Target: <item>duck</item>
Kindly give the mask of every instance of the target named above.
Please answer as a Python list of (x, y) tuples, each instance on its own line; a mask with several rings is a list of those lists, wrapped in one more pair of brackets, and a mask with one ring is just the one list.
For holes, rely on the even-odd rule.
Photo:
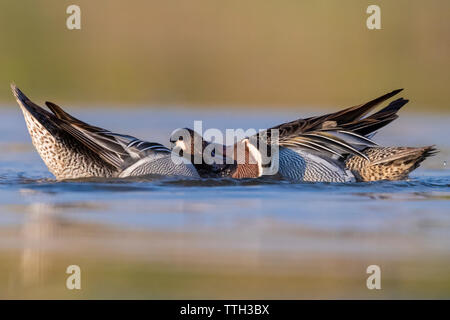
[(23, 113), (26, 125), (33, 145), (49, 170), (58, 180), (65, 180), (89, 178), (119, 178), (153, 176), (168, 176), (198, 178), (199, 174), (193, 165), (182, 158), (172, 153), (170, 149), (159, 143), (142, 140), (130, 135), (116, 133), (81, 121), (66, 112), (59, 106), (51, 102), (44, 102), (49, 111), (31, 101), (15, 84), (11, 84), (12, 91)]
[[(354, 106), (332, 113), (300, 119), (280, 124), (243, 139), (230, 146), (216, 145), (204, 140), (200, 134), (188, 128), (173, 133), (170, 139), (173, 151), (191, 160), (195, 167), (201, 168), (200, 176), (213, 175), (238, 179), (253, 178), (272, 175), (282, 179), (304, 182), (369, 182), (383, 180), (403, 180), (427, 158), (438, 152), (433, 145), (421, 147), (379, 146), (373, 139), (376, 132), (398, 118), (398, 112), (409, 100), (402, 98), (395, 99), (375, 113), (374, 109), (403, 90), (397, 89), (362, 104)], [(221, 154), (217, 163), (202, 161), (206, 156), (217, 159), (217, 154)], [(266, 145), (265, 150), (271, 151), (275, 145), (277, 152), (261, 152), (261, 145)], [(194, 152), (194, 141), (198, 142), (198, 151)], [(239, 159), (238, 149), (244, 150)], [(197, 161), (193, 161), (195, 156)]]
[[(226, 173), (228, 172), (236, 167), (237, 161), (231, 160), (231, 164), (227, 164), (230, 160), (226, 155), (227, 151), (227, 147), (223, 145), (205, 141), (202, 136), (191, 128), (179, 128), (174, 130), (170, 136), (171, 149), (176, 154), (193, 164), (198, 173), (201, 178), (223, 178), (232, 175)], [(216, 147), (221, 149), (217, 154), (220, 161), (215, 162), (216, 156)], [(244, 168), (249, 168), (253, 166), (250, 162)], [(247, 143), (244, 139), (241, 143)], [(208, 157), (205, 157), (206, 153), (208, 153)], [(210, 161), (206, 159), (210, 157)]]

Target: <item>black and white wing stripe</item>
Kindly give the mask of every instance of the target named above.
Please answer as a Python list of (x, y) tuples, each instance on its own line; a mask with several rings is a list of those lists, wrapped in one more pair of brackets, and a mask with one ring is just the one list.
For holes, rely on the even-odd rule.
[(367, 138), (353, 133), (340, 130), (327, 130), (325, 131), (314, 131), (291, 137), (280, 137), (279, 144), (281, 146), (293, 148), (297, 147), (311, 149), (332, 155), (335, 155), (341, 158), (345, 158), (346, 155), (351, 154), (358, 155), (368, 160), (366, 155), (360, 151), (368, 147), (374, 147), (378, 144)]

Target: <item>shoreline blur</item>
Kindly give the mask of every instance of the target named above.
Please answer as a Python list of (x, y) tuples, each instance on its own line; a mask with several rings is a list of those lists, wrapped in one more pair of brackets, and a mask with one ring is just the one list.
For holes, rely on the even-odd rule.
[(450, 2), (444, 0), (422, 1), (417, 0), (377, 1), (381, 9), (382, 30), (367, 30), (366, 23), (368, 2), (356, 0), (344, 1), (300, 1), (292, 0), (272, 1), (225, 1), (196, 0), (185, 2), (135, 0), (132, 5), (120, 0), (76, 1), (81, 9), (81, 30), (68, 30), (65, 23), (67, 2), (56, 0), (7, 0), (0, 3), (0, 104), (12, 104), (9, 83), (14, 82), (36, 101), (51, 100), (62, 105), (183, 105), (187, 107), (232, 106), (254, 110), (279, 106), (293, 110), (306, 106), (349, 106), (361, 103), (397, 88), (405, 88), (404, 96), (411, 100), (407, 110), (450, 111), (450, 99), (450, 54), (450, 18)]

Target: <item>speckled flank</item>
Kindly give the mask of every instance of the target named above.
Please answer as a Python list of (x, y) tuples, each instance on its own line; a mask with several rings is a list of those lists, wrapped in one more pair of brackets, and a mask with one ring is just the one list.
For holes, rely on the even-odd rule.
[(283, 177), (296, 181), (319, 182), (348, 182), (355, 181), (353, 174), (341, 164), (331, 159), (326, 159), (312, 154), (300, 149), (280, 148), (279, 151), (279, 174)]
[(182, 176), (191, 177), (199, 177), (197, 172), (192, 164), (188, 163), (183, 163), (180, 157), (179, 162), (173, 161), (172, 156), (175, 157), (174, 155), (168, 154), (161, 154), (153, 157), (148, 157), (141, 160), (137, 162), (130, 166), (120, 173), (119, 177), (141, 176), (150, 175)]
[(38, 121), (25, 109), (21, 107), (23, 112), (26, 124), (34, 146), (52, 174), (59, 180), (66, 179), (94, 177), (112, 177), (117, 175), (113, 167), (104, 162), (96, 155), (88, 149), (76, 141), (66, 133), (49, 123), (45, 127)]
[(370, 160), (370, 162), (367, 160), (359, 156), (351, 156), (346, 162), (347, 168), (351, 169), (353, 173), (359, 180), (364, 181), (391, 180), (399, 180), (407, 178), (408, 174), (419, 166), (423, 160), (434, 152), (434, 147), (428, 147), (417, 148), (407, 147), (379, 147), (377, 148), (367, 148), (364, 152)]

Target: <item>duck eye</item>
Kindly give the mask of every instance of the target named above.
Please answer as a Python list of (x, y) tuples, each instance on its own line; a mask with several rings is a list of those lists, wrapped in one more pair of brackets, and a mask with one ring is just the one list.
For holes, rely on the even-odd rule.
[(181, 141), (183, 141), (183, 136), (180, 136), (178, 140)]

